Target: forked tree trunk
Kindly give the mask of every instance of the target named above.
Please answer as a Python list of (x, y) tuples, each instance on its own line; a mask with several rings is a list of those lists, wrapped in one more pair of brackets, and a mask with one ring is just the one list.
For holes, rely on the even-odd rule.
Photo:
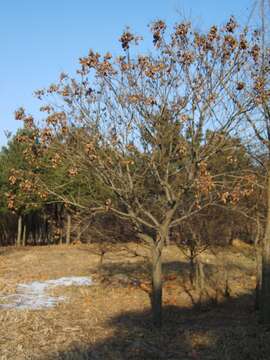
[(157, 328), (161, 328), (162, 324), (162, 262), (162, 251), (165, 245), (168, 244), (168, 226), (169, 222), (167, 222), (166, 227), (164, 226), (158, 233), (156, 238), (152, 237), (152, 236), (145, 233), (139, 233), (137, 236), (151, 246), (151, 251), (152, 259), (151, 257), (152, 265), (152, 283), (151, 300), (153, 323)]
[(270, 168), (268, 171), (267, 198), (267, 215), (265, 232), (263, 241), (262, 252), (262, 281), (260, 299), (260, 321), (265, 324), (270, 324)]
[(22, 218), (21, 214), (18, 218), (18, 223), (17, 234), (17, 238), (16, 245), (19, 246), (21, 245), (22, 231)]
[(152, 308), (153, 321), (155, 326), (160, 327), (161, 327), (162, 323), (162, 250), (159, 246), (155, 245), (152, 250), (152, 292), (151, 296)]
[(71, 232), (71, 215), (69, 214), (67, 214), (67, 223), (66, 238), (66, 244), (70, 244)]

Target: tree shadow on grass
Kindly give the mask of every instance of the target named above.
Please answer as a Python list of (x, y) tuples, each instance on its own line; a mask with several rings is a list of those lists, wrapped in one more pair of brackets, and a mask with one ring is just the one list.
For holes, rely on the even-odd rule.
[[(130, 278), (134, 278), (146, 280), (146, 279), (150, 280), (151, 276), (151, 265), (149, 261), (145, 260), (140, 260), (136, 262), (119, 262), (105, 263), (100, 266), (98, 270), (99, 272), (108, 277), (114, 275), (120, 274), (124, 274)], [(188, 262), (180, 261), (167, 261), (162, 264), (163, 273), (166, 279), (166, 276), (175, 275), (183, 280), (188, 281), (190, 275), (191, 267)], [(218, 272), (225, 277), (224, 271), (217, 265), (213, 264), (207, 264), (205, 263), (203, 267), (206, 280), (209, 279)], [(236, 271), (241, 272), (241, 268), (232, 266), (231, 265), (230, 272)]]
[(66, 360), (70, 359), (79, 360), (107, 360), (111, 359), (124, 360), (186, 360), (190, 359), (211, 360), (270, 360), (270, 333), (267, 328), (258, 325), (256, 314), (253, 310), (253, 294), (247, 294), (238, 298), (229, 299), (222, 303), (205, 311), (199, 309), (183, 308), (175, 306), (165, 306), (163, 312), (163, 326), (161, 330), (154, 328), (152, 324), (151, 314), (145, 311), (131, 312), (124, 312), (106, 322), (104, 326), (114, 330), (113, 336), (106, 338), (102, 341), (87, 345), (79, 345), (71, 349), (47, 356), (45, 360)]
[[(125, 262), (105, 263), (100, 268), (104, 273), (111, 274), (115, 274), (124, 273), (129, 276), (133, 277), (137, 275), (142, 275), (146, 272), (150, 274), (151, 270), (151, 265), (149, 261), (140, 261), (136, 262), (129, 263)], [(172, 261), (170, 262), (163, 262), (162, 267), (163, 273), (168, 275), (171, 274), (181, 274), (189, 272), (190, 267), (188, 263), (180, 261)]]

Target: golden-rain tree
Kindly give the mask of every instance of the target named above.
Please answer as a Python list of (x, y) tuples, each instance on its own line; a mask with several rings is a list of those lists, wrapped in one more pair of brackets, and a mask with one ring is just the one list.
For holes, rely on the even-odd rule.
[[(237, 161), (224, 183), (224, 173), (212, 172), (208, 165), (215, 156), (227, 147), (227, 135), (235, 133), (237, 122), (243, 112), (230, 97), (232, 92), (237, 100), (241, 92), (240, 76), (248, 49), (246, 35), (238, 29), (235, 19), (231, 18), (223, 28), (213, 26), (205, 33), (195, 32), (189, 22), (179, 23), (169, 32), (164, 21), (158, 20), (150, 26), (153, 37), (153, 50), (151, 54), (140, 54), (137, 47), (142, 39), (126, 29), (120, 39), (124, 53), (114, 58), (109, 52), (102, 56), (90, 49), (88, 55), (80, 59), (80, 66), (76, 79), (62, 73), (59, 82), (46, 89), (37, 90), (36, 95), (45, 102), (42, 110), (47, 113), (43, 126), (38, 128), (38, 146), (31, 145), (33, 159), (37, 162), (48, 152), (52, 152), (51, 167), (66, 160), (71, 164), (67, 172), (67, 179), (79, 176), (88, 184), (93, 184), (90, 180), (93, 176), (109, 195), (106, 199), (93, 196), (87, 205), (84, 197), (71, 198), (68, 193), (47, 186), (46, 190), (66, 202), (82, 208), (92, 214), (98, 211), (110, 211), (133, 224), (139, 238), (148, 243), (152, 251), (152, 311), (155, 324), (160, 327), (162, 316), (162, 252), (169, 240), (170, 231), (184, 221), (215, 203), (237, 202), (241, 196), (247, 196), (251, 190), (252, 176), (247, 173), (237, 178), (232, 174), (237, 168)], [(37, 171), (34, 177), (36, 184), (43, 184)]]
[[(255, 30), (251, 35), (250, 44), (245, 66), (245, 70), (242, 75), (241, 86), (242, 98), (236, 98), (234, 93), (230, 94), (232, 99), (244, 115), (243, 120), (243, 125), (245, 129), (242, 133), (242, 137), (248, 145), (249, 150), (253, 157), (257, 161), (260, 177), (264, 176), (264, 180), (257, 184), (266, 195), (267, 203), (267, 211), (262, 248), (262, 263), (261, 278), (260, 301), (260, 320), (264, 323), (270, 323), (270, 64), (269, 60), (270, 56), (270, 48), (265, 45), (263, 31)], [(262, 203), (257, 205), (260, 210), (264, 207)]]

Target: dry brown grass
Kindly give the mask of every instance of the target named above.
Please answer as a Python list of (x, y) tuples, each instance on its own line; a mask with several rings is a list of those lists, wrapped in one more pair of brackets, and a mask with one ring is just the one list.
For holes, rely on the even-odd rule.
[[(208, 252), (203, 257), (207, 282), (201, 305), (198, 306), (199, 294), (190, 287), (188, 280), (188, 264), (177, 248), (171, 246), (165, 250), (164, 259), (165, 282), (164, 291), (164, 326), (161, 332), (152, 327), (149, 312), (149, 297), (147, 291), (149, 280), (148, 266), (145, 256), (148, 251), (129, 243), (128, 248), (134, 251), (128, 253), (124, 246), (116, 246), (105, 254), (102, 266), (100, 262), (99, 249), (94, 245), (88, 245), (15, 248), (6, 248), (0, 250), (0, 292), (5, 294), (15, 292), (16, 283), (52, 279), (64, 276), (92, 276), (95, 280), (95, 286), (62, 288), (53, 290), (56, 294), (63, 293), (69, 297), (69, 302), (60, 304), (52, 309), (30, 311), (22, 310), (0, 310), (0, 360), (13, 360), (38, 359), (42, 360), (63, 359), (99, 359), (103, 360), (116, 359), (179, 359), (246, 360), (251, 359), (270, 360), (270, 335), (266, 329), (257, 324), (256, 315), (254, 311), (252, 294), (255, 284), (254, 270), (255, 264), (251, 249), (242, 252), (237, 248), (225, 249), (215, 249), (215, 254)], [(227, 271), (231, 297), (224, 299), (225, 275)], [(131, 283), (119, 282), (119, 274), (125, 274)]]

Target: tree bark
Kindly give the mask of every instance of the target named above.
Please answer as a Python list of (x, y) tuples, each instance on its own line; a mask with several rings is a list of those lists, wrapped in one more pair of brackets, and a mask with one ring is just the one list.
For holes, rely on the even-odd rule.
[(265, 324), (270, 324), (270, 168), (268, 171), (267, 198), (267, 215), (265, 232), (263, 241), (262, 252), (262, 274), (261, 279), (262, 281), (260, 297), (260, 321)]
[(189, 259), (190, 267), (189, 276), (190, 280), (190, 284), (193, 288), (195, 282), (196, 274), (195, 263), (194, 258), (192, 255)]
[(152, 309), (153, 321), (155, 326), (160, 328), (162, 325), (162, 256), (161, 258), (162, 252), (162, 247), (161, 249), (158, 243), (153, 246), (152, 253), (152, 296), (151, 300), (152, 304)]
[(255, 249), (256, 263), (256, 279), (255, 298), (255, 310), (259, 310), (260, 306), (260, 297), (262, 282), (262, 257), (259, 249), (257, 244)]
[(71, 215), (69, 214), (67, 214), (67, 223), (66, 238), (66, 244), (70, 244), (71, 232)]
[(168, 222), (155, 234), (149, 234), (141, 232), (137, 234), (140, 239), (147, 243), (151, 247), (152, 263), (152, 281), (151, 302), (153, 323), (157, 328), (161, 328), (162, 324), (162, 270), (162, 251), (164, 247), (168, 242)]
[(202, 292), (204, 289), (205, 281), (205, 277), (204, 273), (203, 264), (201, 261), (199, 256), (197, 256), (196, 259), (196, 280), (195, 284), (196, 290)]
[(256, 235), (254, 244), (255, 248), (256, 268), (256, 279), (255, 298), (255, 310), (259, 310), (260, 306), (260, 296), (261, 288), (262, 262), (262, 258), (261, 254), (260, 247), (261, 227), (259, 216), (257, 213), (256, 225), (257, 223)]
[(26, 244), (26, 223), (23, 227), (23, 231), (22, 242), (22, 246), (25, 246)]
[(17, 236), (17, 238), (16, 245), (19, 246), (21, 245), (22, 231), (22, 217), (23, 216), (19, 215), (18, 220)]
[(79, 223), (77, 227), (77, 237), (76, 241), (79, 242), (81, 241), (81, 224)]
[(61, 246), (63, 243), (63, 230), (61, 227), (59, 237), (59, 242)]

